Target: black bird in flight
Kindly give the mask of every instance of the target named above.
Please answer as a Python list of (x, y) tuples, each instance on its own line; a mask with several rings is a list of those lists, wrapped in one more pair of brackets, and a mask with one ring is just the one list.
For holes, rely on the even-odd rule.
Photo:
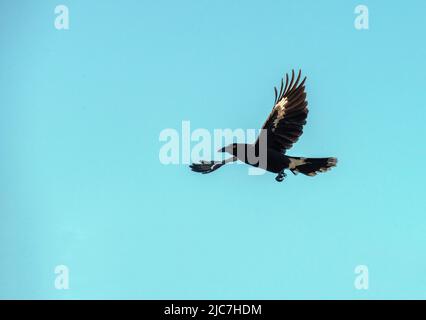
[[(239, 160), (255, 167), (260, 167), (274, 173), (278, 174), (275, 180), (282, 182), (286, 176), (284, 170), (288, 169), (294, 174), (301, 173), (310, 176), (314, 176), (319, 172), (324, 172), (337, 165), (337, 159), (333, 157), (321, 158), (311, 158), (287, 156), (285, 154), (286, 150), (290, 149), (303, 133), (303, 126), (306, 122), (308, 112), (305, 89), (305, 83), (306, 77), (300, 82), (301, 74), (300, 70), (296, 79), (294, 70), (292, 70), (291, 80), (286, 73), (286, 81), (281, 80), (281, 85), (279, 93), (274, 86), (275, 96), (275, 100), (273, 109), (263, 126), (260, 134), (254, 144), (240, 144), (234, 143), (220, 149), (219, 152), (226, 152), (232, 155), (231, 158), (221, 161), (201, 161), (201, 163), (193, 163), (190, 167), (193, 171), (205, 174), (215, 171), (222, 166), (227, 163)], [(263, 166), (261, 160), (254, 162), (252, 159), (262, 157), (262, 150), (266, 157)], [(266, 148), (262, 149), (262, 142), (266, 140)]]

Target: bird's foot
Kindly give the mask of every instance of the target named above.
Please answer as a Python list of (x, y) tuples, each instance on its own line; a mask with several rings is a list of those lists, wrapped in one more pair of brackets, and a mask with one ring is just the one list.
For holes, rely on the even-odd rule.
[(287, 174), (282, 171), (276, 176), (275, 180), (276, 178), (276, 181), (281, 182), (284, 180), (287, 175)]

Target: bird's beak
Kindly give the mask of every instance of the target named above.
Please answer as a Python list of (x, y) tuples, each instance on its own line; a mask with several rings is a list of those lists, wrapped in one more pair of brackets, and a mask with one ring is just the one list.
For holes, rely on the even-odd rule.
[(225, 147), (218, 149), (217, 152), (225, 152)]

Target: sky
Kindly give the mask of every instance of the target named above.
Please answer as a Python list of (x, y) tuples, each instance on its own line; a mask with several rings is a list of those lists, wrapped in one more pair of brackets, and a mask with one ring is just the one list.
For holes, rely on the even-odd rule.
[[(426, 243), (425, 158), (426, 43), (421, 40), (426, 27), (425, 2), (410, 0), (395, 5), (383, 0), (263, 1), (188, 0), (132, 1), (10, 1), (0, 0), (0, 299), (426, 299)], [(313, 177), (289, 175), (282, 183), (276, 183), (274, 174), (249, 175), (245, 165), (228, 165), (206, 176), (191, 172), (186, 164), (165, 165), (159, 159), (161, 131), (171, 128), (181, 132), (182, 121), (190, 121), (191, 129), (259, 129), (273, 106), (273, 89), (291, 69), (303, 69), (310, 112), (303, 136), (287, 154), (295, 156), (317, 157), (336, 156), (340, 162), (332, 171)], [(369, 30), (355, 29), (355, 9), (361, 3), (369, 9)], [(55, 7), (61, 3), (69, 9), (69, 29), (55, 29)], [(62, 265), (68, 270), (68, 288), (57, 288), (55, 268)], [(357, 265), (368, 269), (368, 288), (356, 288)]]

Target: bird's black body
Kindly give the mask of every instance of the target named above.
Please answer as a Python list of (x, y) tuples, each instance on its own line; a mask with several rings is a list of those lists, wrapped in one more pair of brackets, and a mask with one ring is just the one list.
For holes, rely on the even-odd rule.
[(288, 168), (290, 162), (289, 157), (273, 149), (268, 148), (270, 149), (267, 149), (267, 165), (266, 170), (274, 173), (278, 173), (283, 171), (283, 170)]
[(304, 85), (306, 77), (300, 82), (301, 73), (300, 70), (296, 80), (293, 70), (291, 80), (286, 74), (286, 82), (281, 81), (281, 87), (279, 93), (275, 87), (275, 100), (273, 109), (263, 126), (260, 134), (257, 140), (254, 144), (231, 144), (218, 151), (230, 153), (233, 157), (223, 161), (202, 161), (198, 164), (193, 164), (189, 167), (194, 171), (206, 174), (216, 170), (226, 163), (239, 160), (255, 167), (260, 167), (268, 171), (279, 174), (276, 178), (277, 181), (282, 181), (285, 176), (284, 170), (289, 169), (295, 174), (300, 173), (310, 176), (314, 176), (319, 172), (325, 172), (336, 165), (337, 159), (332, 157), (322, 158), (312, 158), (294, 157), (285, 155), (286, 150), (290, 148), (299, 138), (303, 132), (303, 126), (306, 122), (308, 112), (305, 89)]
[[(249, 165), (256, 167), (260, 167), (270, 172), (277, 173), (281, 172), (283, 170), (288, 168), (290, 160), (286, 155), (271, 148), (266, 148), (266, 156), (264, 165), (262, 167), (262, 161), (259, 160), (261, 156), (259, 149), (255, 144), (233, 144), (237, 147), (232, 150), (228, 151), (239, 160)], [(254, 162), (250, 159), (254, 157)], [(250, 155), (255, 155), (251, 158)]]

